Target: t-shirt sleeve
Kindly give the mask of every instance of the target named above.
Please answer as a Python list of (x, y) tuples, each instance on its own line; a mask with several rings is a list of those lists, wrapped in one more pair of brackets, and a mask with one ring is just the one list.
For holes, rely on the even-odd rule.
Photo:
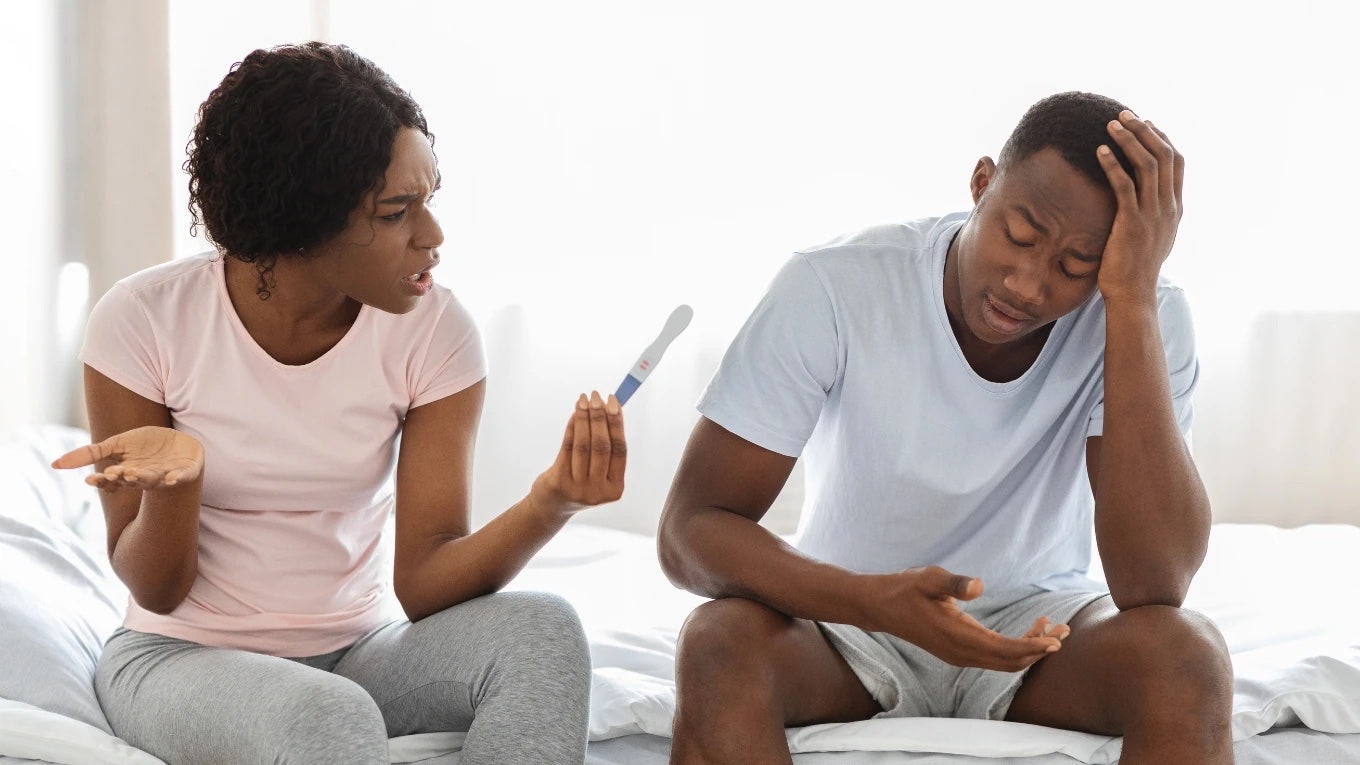
[[(1192, 397), (1198, 382), (1200, 366), (1196, 353), (1194, 331), (1189, 304), (1183, 291), (1176, 287), (1169, 287), (1165, 291), (1159, 306), (1159, 322), (1168, 368), (1173, 410), (1182, 436), (1189, 438), (1194, 416)], [(1087, 437), (1100, 436), (1103, 432), (1104, 404), (1103, 395), (1094, 408), (1088, 424)]]
[(415, 408), (466, 389), (486, 377), (486, 363), (480, 333), (470, 313), (454, 296), (450, 297), (436, 322), (423, 356), (415, 365), (416, 373), (411, 385), (411, 400), (409, 408)]
[(812, 434), (826, 399), (841, 374), (839, 343), (832, 300), (821, 278), (805, 254), (796, 254), (785, 264), (726, 352), (722, 362), (698, 403), (699, 413), (743, 439), (786, 456), (797, 457)]
[(159, 403), (165, 403), (166, 367), (158, 345), (153, 323), (144, 305), (132, 290), (121, 284), (115, 284), (96, 304), (89, 315), (83, 344), (79, 357), (82, 362), (136, 394)]

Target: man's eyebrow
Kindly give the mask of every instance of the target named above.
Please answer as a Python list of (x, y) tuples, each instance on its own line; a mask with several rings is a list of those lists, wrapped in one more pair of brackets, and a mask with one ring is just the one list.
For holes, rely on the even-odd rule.
[[(1017, 204), (1014, 208), (1029, 224), (1043, 235), (1048, 236), (1048, 230), (1036, 220), (1030, 210), (1023, 205)], [(1077, 259), (1087, 263), (1097, 263), (1101, 261), (1101, 255), (1091, 255), (1080, 252), (1074, 249), (1068, 248), (1065, 253)]]
[(1021, 216), (1025, 218), (1029, 225), (1038, 231), (1042, 235), (1046, 236), (1049, 234), (1048, 229), (1039, 223), (1028, 208), (1023, 205), (1016, 204), (1014, 208)]

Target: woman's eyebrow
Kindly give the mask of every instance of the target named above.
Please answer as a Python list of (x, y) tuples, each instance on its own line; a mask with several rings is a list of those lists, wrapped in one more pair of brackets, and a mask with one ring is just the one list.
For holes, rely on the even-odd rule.
[(421, 198), (425, 195), (418, 193), (409, 193), (401, 195), (387, 198), (379, 201), (378, 204), (404, 204)]

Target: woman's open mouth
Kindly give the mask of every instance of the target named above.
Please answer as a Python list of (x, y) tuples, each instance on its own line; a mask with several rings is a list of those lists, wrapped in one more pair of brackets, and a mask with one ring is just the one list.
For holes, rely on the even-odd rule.
[(404, 277), (401, 282), (413, 295), (422, 296), (428, 293), (432, 287), (433, 283), (431, 272), (426, 270), (421, 272)]

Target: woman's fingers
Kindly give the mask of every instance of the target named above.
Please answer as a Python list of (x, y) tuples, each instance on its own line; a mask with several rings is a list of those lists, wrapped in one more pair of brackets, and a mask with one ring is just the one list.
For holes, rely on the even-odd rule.
[(156, 488), (164, 485), (164, 470), (149, 468), (133, 468), (125, 471), (125, 481), (143, 489)]
[(97, 443), (89, 444), (70, 451), (60, 456), (50, 464), (57, 469), (69, 469), (93, 465), (108, 458), (121, 455), (122, 451), (121, 445), (122, 435), (121, 433)]
[(626, 466), (627, 447), (621, 406), (615, 396), (611, 394), (605, 407), (611, 443), (610, 455), (607, 479), (610, 483), (622, 484)]
[(581, 394), (578, 399), (577, 406), (573, 419), (573, 444), (570, 468), (570, 479), (574, 482), (584, 481), (588, 475), (591, 449), (590, 438), (589, 403), (585, 395)]
[(598, 391), (592, 391), (589, 402), (590, 462), (587, 477), (592, 483), (599, 484), (605, 482), (608, 474), (611, 448), (611, 440), (604, 403)]
[[(626, 454), (621, 407), (612, 395), (606, 400), (595, 390), (588, 396), (581, 394), (566, 428), (557, 461), (551, 469), (551, 484), (562, 499), (576, 506), (591, 506), (616, 500), (621, 493)], [(165, 477), (168, 486), (171, 478), (180, 478), (172, 472)]]
[(573, 408), (572, 412), (567, 421), (560, 450), (554, 467), (559, 468), (565, 475), (570, 476), (571, 462), (574, 451), (576, 414), (577, 408)]

